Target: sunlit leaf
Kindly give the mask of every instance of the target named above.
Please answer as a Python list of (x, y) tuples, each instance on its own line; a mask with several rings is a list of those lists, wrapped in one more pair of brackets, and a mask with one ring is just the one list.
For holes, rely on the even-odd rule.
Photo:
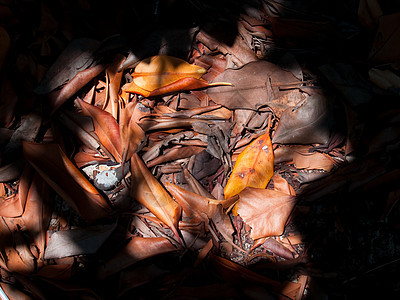
[(23, 145), (23, 152), (25, 157), (36, 170), (55, 191), (75, 210), (84, 218), (91, 221), (107, 216), (111, 212), (111, 207), (107, 201), (79, 170), (66, 156), (57, 144), (38, 144), (25, 142)]
[(255, 140), (244, 149), (239, 155), (229, 179), (224, 189), (225, 199), (227, 199), (241, 192), (245, 187), (265, 188), (273, 175), (273, 170), (274, 162), (273, 151), (268, 129), (267, 132)]
[(286, 222), (295, 204), (295, 197), (275, 190), (263, 189), (248, 187), (239, 194), (240, 200), (237, 206), (237, 214), (243, 219), (245, 223), (251, 227), (250, 236), (253, 240), (271, 236), (281, 235), (283, 233)]
[(82, 109), (83, 114), (92, 118), (95, 129), (95, 133), (99, 138), (100, 141), (104, 146), (113, 156), (116, 161), (121, 162), (121, 142), (120, 131), (119, 126), (113, 116), (107, 112), (100, 109), (81, 100), (78, 101)]
[(147, 208), (173, 231), (178, 240), (181, 242), (180, 236), (177, 231), (178, 223), (181, 213), (181, 208), (172, 198), (164, 188), (151, 173), (143, 162), (135, 152), (131, 159), (131, 169), (132, 177), (131, 196), (136, 200)]
[(189, 90), (202, 88), (214, 85), (219, 85), (225, 83), (218, 83), (210, 84), (200, 78), (206, 71), (205, 69), (199, 66), (190, 64), (183, 60), (169, 56), (163, 55), (159, 55), (148, 58), (140, 62), (136, 67), (134, 73), (132, 73), (133, 81), (126, 84), (123, 88), (124, 92), (136, 93), (148, 97), (160, 95), (185, 90)]

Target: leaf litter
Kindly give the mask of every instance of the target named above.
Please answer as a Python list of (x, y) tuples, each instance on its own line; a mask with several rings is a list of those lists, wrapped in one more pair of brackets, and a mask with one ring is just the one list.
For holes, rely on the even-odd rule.
[(398, 27), (399, 6), (376, 1), (309, 3), (260, 0), (207, 2), (201, 1), (154, 1), (152, 9), (145, 2), (102, 4), (87, 0), (74, 4), (36, 0), (28, 2), (6, 1), (0, 6), (0, 68), (1, 72), (0, 107), (0, 299), (52, 299), (56, 297), (80, 299), (219, 299), (296, 299), (338, 297), (348, 298), (374, 296), (393, 298), (399, 297), (398, 263), (400, 255), (398, 190), (399, 132), (399, 55), (394, 49), (399, 48)]

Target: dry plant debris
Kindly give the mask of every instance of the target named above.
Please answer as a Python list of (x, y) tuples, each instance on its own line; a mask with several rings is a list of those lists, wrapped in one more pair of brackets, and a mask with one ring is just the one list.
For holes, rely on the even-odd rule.
[(399, 6), (389, 1), (290, 1), (268, 0), (224, 1), (115, 1), (103, 4), (90, 0), (75, 1), (9, 0), (0, 2), (0, 299), (303, 299), (380, 297), (393, 299), (400, 296), (400, 279), (397, 271), (400, 263), (399, 207), (400, 93), (400, 47)]

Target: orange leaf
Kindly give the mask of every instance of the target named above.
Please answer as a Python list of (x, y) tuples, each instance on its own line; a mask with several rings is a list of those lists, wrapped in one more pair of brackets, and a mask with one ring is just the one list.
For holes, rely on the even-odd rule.
[(75, 210), (84, 218), (91, 221), (107, 216), (110, 212), (111, 208), (107, 201), (88, 180), (66, 156), (57, 144), (39, 144), (23, 142), (23, 152), (25, 157), (28, 161), (52, 188)]
[(126, 246), (113, 257), (102, 266), (98, 269), (98, 278), (102, 279), (119, 271), (141, 260), (157, 255), (164, 253), (175, 251), (176, 249), (167, 239), (162, 237), (152, 238), (146, 238), (134, 236)]
[(123, 91), (127, 92), (140, 94), (146, 97), (156, 96), (184, 90), (189, 90), (224, 84), (231, 85), (227, 83), (216, 83), (210, 84), (200, 78), (206, 71), (205, 69), (199, 66), (190, 64), (183, 60), (165, 55), (161, 55), (148, 58), (139, 63), (135, 69), (135, 72), (131, 74), (133, 78), (132, 82), (126, 84), (122, 89)]
[(174, 57), (163, 55), (159, 55), (148, 58), (142, 61), (136, 66), (135, 71), (132, 75), (134, 79), (133, 82), (138, 86), (148, 91), (152, 91), (172, 83), (180, 79), (188, 77), (199, 79), (206, 71), (204, 68), (190, 64), (183, 60)]
[(273, 175), (273, 169), (274, 165), (273, 158), (273, 152), (271, 140), (269, 134), (269, 129), (267, 132), (255, 140), (244, 149), (239, 155), (234, 167), (231, 175), (224, 189), (225, 199), (227, 199), (239, 193), (247, 187), (261, 188), (265, 188)]
[(247, 225), (251, 227), (250, 237), (254, 240), (261, 238), (280, 235), (283, 233), (286, 222), (295, 204), (295, 197), (278, 191), (248, 187), (239, 194), (240, 200), (237, 206), (237, 212)]
[(116, 161), (121, 162), (121, 139), (120, 135), (119, 126), (114, 118), (111, 114), (83, 101), (79, 99), (77, 99), (82, 109), (83, 114), (92, 118), (95, 130), (96, 135), (98, 136), (100, 141), (104, 146), (113, 156)]
[(177, 231), (179, 219), (181, 214), (181, 208), (172, 198), (165, 189), (151, 173), (143, 162), (135, 152), (131, 159), (131, 169), (132, 177), (131, 196), (140, 203), (146, 207), (165, 224), (173, 231), (179, 242), (181, 241), (178, 231)]
[(229, 85), (231, 84), (221, 82), (211, 83), (211, 84), (201, 79), (200, 79), (189, 77), (185, 78), (183, 78), (176, 81), (168, 85), (161, 87), (150, 92), (147, 97), (151, 97), (161, 95), (167, 94), (180, 91), (192, 90), (221, 85)]

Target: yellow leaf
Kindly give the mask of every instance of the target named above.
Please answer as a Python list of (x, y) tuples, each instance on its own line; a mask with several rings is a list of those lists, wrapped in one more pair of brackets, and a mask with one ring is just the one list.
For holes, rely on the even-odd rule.
[(269, 134), (269, 129), (265, 134), (259, 137), (246, 147), (239, 155), (234, 167), (231, 175), (225, 187), (224, 191), (225, 199), (227, 199), (238, 194), (247, 187), (261, 188), (265, 188), (273, 175), (273, 168), (274, 164), (273, 157), (273, 152), (271, 140)]
[(146, 90), (151, 91), (170, 84), (180, 79), (190, 77), (198, 79), (207, 71), (203, 68), (195, 65), (192, 65), (183, 60), (165, 55), (161, 55), (148, 58), (142, 61), (136, 66), (135, 71), (132, 75), (134, 79), (133, 82), (138, 86)]

